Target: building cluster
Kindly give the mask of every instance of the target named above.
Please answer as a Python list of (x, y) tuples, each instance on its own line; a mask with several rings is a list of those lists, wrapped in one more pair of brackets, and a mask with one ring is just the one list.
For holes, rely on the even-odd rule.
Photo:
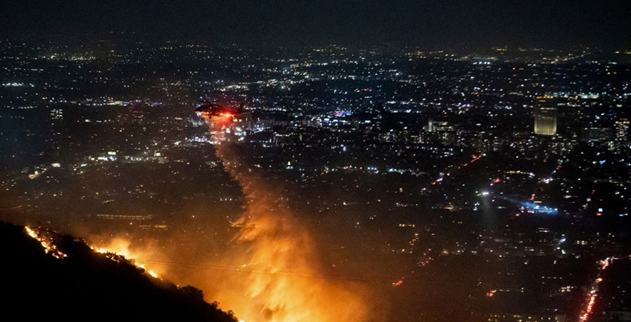
[[(287, 48), (251, 48), (192, 43), (97, 38), (36, 41), (5, 39), (0, 41), (0, 194), (16, 202), (0, 211), (0, 216), (27, 217), (76, 225), (91, 225), (158, 236), (174, 231), (184, 236), (212, 238), (225, 246), (234, 236), (244, 197), (238, 185), (226, 174), (214, 151), (215, 142), (205, 121), (194, 113), (197, 104), (208, 101), (244, 109), (227, 129), (242, 152), (239, 160), (268, 179), (284, 183), (291, 208), (330, 241), (324, 252), (334, 271), (362, 276), (367, 259), (374, 263), (375, 275), (397, 277), (380, 289), (385, 296), (423, 309), (442, 299), (462, 308), (462, 313), (442, 311), (433, 315), (434, 321), (478, 319), (482, 321), (575, 321), (584, 308), (585, 293), (602, 258), (628, 255), (629, 206), (631, 179), (631, 67), (625, 54), (608, 55), (584, 49), (569, 52), (503, 48), (477, 53), (381, 48), (354, 50), (335, 46), (295, 50)], [(629, 307), (614, 305), (597, 307), (592, 319), (630, 315)], [(440, 281), (434, 290), (422, 294), (423, 280)], [(425, 313), (408, 312), (400, 321)]]

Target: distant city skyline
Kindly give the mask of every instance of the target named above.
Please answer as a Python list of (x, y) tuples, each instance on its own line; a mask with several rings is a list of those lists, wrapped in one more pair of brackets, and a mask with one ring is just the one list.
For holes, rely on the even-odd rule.
[[(19, 280), (10, 271), (20, 271), (37, 289), (20, 282), (8, 287), (7, 295), (25, 289), (26, 307), (49, 308), (49, 294), (84, 294), (56, 272), (76, 276), (67, 266), (86, 256), (107, 275), (117, 269), (106, 264), (125, 264), (120, 255), (133, 260), (137, 277), (152, 285), (175, 281), (183, 292), (233, 312), (238, 321), (311, 322), (456, 322), (610, 322), (614, 316), (631, 316), (628, 300), (631, 290), (631, 203), (631, 49), (611, 49), (621, 42), (602, 37), (604, 47), (556, 49), (579, 41), (576, 35), (606, 20), (587, 40), (613, 27), (622, 32), (621, 9), (604, 20), (612, 7), (589, 10), (588, 2), (571, 7), (581, 14), (559, 17), (560, 5), (536, 8), (565, 27), (538, 22), (515, 1), (492, 6), (469, 2), (442, 2), (423, 16), (415, 16), (418, 5), (389, 4), (359, 12), (358, 2), (341, 5), (287, 3), (279, 10), (279, 2), (246, 6), (246, 1), (216, 4), (222, 11), (208, 15), (198, 0), (178, 7), (165, 0), (152, 7), (143, 2), (76, 6), (55, 0), (49, 4), (33, 1), (0, 25), (16, 23), (0, 42), (0, 223), (0, 230), (28, 240), (43, 259), (57, 263), (49, 269), (40, 265), (13, 265), (34, 261), (8, 259), (0, 270), (3, 286)], [(116, 286), (114, 291), (130, 295), (116, 315), (146, 317), (144, 308), (133, 304), (141, 297)], [(512, 35), (516, 38), (546, 41), (551, 47), (487, 45)], [(0, 248), (21, 256), (31, 248), (0, 237)], [(426, 37), (431, 34), (438, 45), (398, 46), (393, 43)], [(37, 311), (46, 316), (52, 311), (71, 316), (80, 312), (70, 304)], [(518, 17), (505, 28), (497, 27), (510, 13)], [(76, 252), (79, 239), (87, 242), (83, 256)], [(113, 284), (99, 282), (95, 295)], [(29, 276), (55, 282), (52, 288)], [(580, 15), (599, 18), (581, 24)], [(394, 24), (393, 7), (403, 20)], [(436, 14), (423, 24), (414, 20)], [(326, 44), (345, 40), (356, 45)], [(302, 10), (295, 20), (282, 20)], [(472, 17), (456, 25), (457, 17)], [(221, 16), (238, 8), (234, 16)]]
[(452, 1), (379, 1), (375, 0), (353, 1), (228, 1), (122, 1), (118, 0), (105, 2), (87, 1), (54, 1), (33, 0), (2, 3), (0, 27), (5, 35), (122, 32), (138, 32), (157, 37), (198, 38), (221, 42), (314, 45), (336, 43), (344, 45), (371, 45), (387, 43), (397, 45), (538, 46), (560, 48), (582, 45), (618, 49), (631, 48), (631, 24), (627, 21), (631, 13), (631, 2), (622, 0), (602, 1), (593, 0), (575, 1), (499, 1), (495, 0), (475, 1), (470, 0)]

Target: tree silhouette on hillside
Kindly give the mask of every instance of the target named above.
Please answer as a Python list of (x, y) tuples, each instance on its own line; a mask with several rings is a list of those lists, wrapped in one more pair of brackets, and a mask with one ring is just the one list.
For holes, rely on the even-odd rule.
[(69, 257), (58, 259), (45, 253), (40, 243), (26, 234), (24, 227), (17, 226), (0, 222), (0, 287), (1, 301), (0, 320), (8, 321), (12, 319), (23, 321), (47, 320), (52, 321), (182, 321), (237, 322), (231, 312), (223, 312), (217, 307), (217, 303), (210, 304), (204, 301), (202, 291), (190, 286), (179, 287), (167, 281), (150, 277), (132, 263), (121, 257), (114, 261), (102, 254), (96, 253), (84, 242), (69, 236), (48, 232), (55, 241), (55, 245)]

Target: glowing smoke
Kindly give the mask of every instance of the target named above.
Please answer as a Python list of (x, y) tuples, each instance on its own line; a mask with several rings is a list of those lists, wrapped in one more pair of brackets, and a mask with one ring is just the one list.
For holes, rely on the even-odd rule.
[[(365, 319), (366, 305), (358, 294), (348, 289), (348, 284), (341, 285), (330, 280), (315, 278), (321, 270), (316, 250), (307, 230), (297, 220), (289, 209), (281, 187), (268, 181), (257, 172), (241, 162), (233, 144), (227, 141), (225, 131), (217, 131), (214, 139), (218, 142), (216, 150), (226, 169), (241, 186), (246, 198), (246, 209), (238, 222), (243, 227), (237, 237), (238, 242), (247, 243), (250, 247), (246, 265), (251, 270), (246, 279), (242, 279), (249, 300), (245, 301), (233, 292), (218, 292), (216, 298), (224, 303), (224, 307), (234, 310), (237, 315), (247, 321), (297, 322), (301, 321), (320, 322), (347, 321), (361, 321)], [(228, 120), (214, 118), (208, 119), (209, 125)]]
[[(232, 310), (239, 319), (248, 322), (301, 322), (376, 321), (374, 303), (370, 302), (371, 319), (367, 318), (369, 306), (367, 288), (362, 283), (334, 279), (328, 276), (318, 256), (317, 247), (308, 230), (299, 222), (290, 209), (282, 186), (278, 182), (268, 181), (266, 176), (242, 162), (234, 144), (226, 141), (227, 134), (223, 131), (212, 132), (217, 154), (227, 171), (241, 185), (245, 198), (245, 208), (240, 218), (235, 224), (240, 230), (229, 245), (223, 245), (212, 238), (212, 231), (218, 227), (192, 227), (193, 223), (183, 224), (184, 230), (163, 231), (159, 236), (137, 231), (131, 234), (123, 231), (114, 232), (101, 226), (95, 227), (78, 225), (71, 228), (71, 233), (77, 236), (86, 236), (95, 251), (104, 253), (114, 260), (121, 256), (131, 260), (139, 267), (144, 269), (146, 264), (147, 273), (154, 277), (161, 276), (180, 285), (188, 284), (203, 289), (207, 301), (219, 301), (223, 310)], [(42, 243), (44, 249), (63, 258), (63, 253), (55, 253), (54, 245), (34, 230), (31, 234)], [(195, 229), (206, 230), (208, 234), (197, 235), (186, 233)], [(222, 121), (231, 122), (231, 116), (224, 116)]]

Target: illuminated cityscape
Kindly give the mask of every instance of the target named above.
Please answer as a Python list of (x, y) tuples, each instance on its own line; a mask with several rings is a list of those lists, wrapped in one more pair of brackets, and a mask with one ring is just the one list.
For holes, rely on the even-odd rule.
[[(543, 44), (526, 40), (539, 38), (518, 26), (539, 11), (530, 7), (513, 25), (499, 15), (507, 30), (482, 36), (466, 34), (469, 28), (489, 31), (489, 26), (459, 12), (453, 26), (424, 31), (426, 41), (406, 40), (421, 25), (402, 12), (416, 6), (402, 4), (400, 9), (361, 9), (380, 17), (358, 12), (346, 23), (335, 17), (317, 20), (263, 5), (246, 5), (270, 19), (238, 11), (243, 24), (233, 28), (229, 19), (180, 25), (170, 10), (202, 19), (192, 8), (166, 1), (149, 16), (163, 18), (167, 30), (146, 31), (147, 17), (130, 23), (128, 14), (148, 9), (122, 3), (130, 12), (88, 28), (76, 9), (66, 9), (78, 21), (44, 25), (51, 35), (14, 19), (0, 40), (0, 230), (25, 240), (0, 239), (0, 251), (21, 244), (41, 251), (41, 266), (69, 273), (81, 256), (101, 264), (76, 265), (114, 271), (117, 264), (131, 272), (126, 281), (141, 280), (145, 291), (191, 314), (187, 321), (219, 314), (215, 321), (279, 322), (390, 321), (592, 322), (631, 321), (631, 92), (631, 44), (613, 41), (624, 36), (621, 7), (614, 14), (608, 4), (592, 13), (599, 18), (610, 14), (617, 31), (595, 29), (581, 37), (551, 22), (546, 26), (568, 36), (550, 37)], [(194, 27), (218, 28), (223, 35), (194, 34)], [(22, 270), (4, 268), (5, 283), (12, 293), (10, 276)], [(144, 320), (131, 304), (119, 312)], [(27, 301), (17, 296), (9, 307), (29, 308)], [(361, 26), (355, 42), (347, 40), (355, 26)], [(237, 10), (234, 4), (220, 4), (217, 10)], [(80, 289), (57, 286), (58, 290), (82, 294)], [(567, 14), (570, 22), (589, 12)], [(428, 11), (439, 16), (444, 3)], [(355, 12), (342, 4), (339, 13)], [(496, 8), (480, 17), (499, 14)], [(19, 14), (17, 3), (8, 8)], [(203, 308), (193, 308), (183, 298)]]

